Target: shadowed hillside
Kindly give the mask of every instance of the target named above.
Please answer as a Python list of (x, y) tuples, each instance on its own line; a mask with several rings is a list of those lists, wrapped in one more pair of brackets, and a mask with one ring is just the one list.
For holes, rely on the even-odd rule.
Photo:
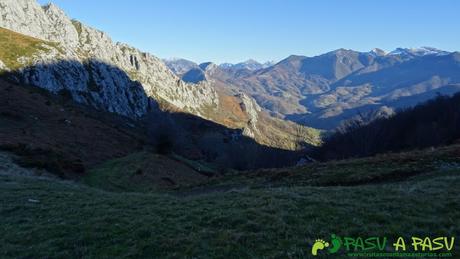
[(423, 104), (407, 109), (400, 111), (393, 116), (376, 120), (368, 124), (360, 118), (350, 121), (334, 134), (326, 139), (324, 144), (318, 149), (318, 156), (324, 159), (337, 159), (351, 157), (357, 157), (370, 156), (379, 153), (392, 152), (438, 146), (451, 144), (460, 139), (460, 94), (456, 94), (452, 97), (446, 96), (440, 96)]
[[(115, 88), (93, 83), (104, 74), (96, 75), (90, 74), (87, 87), (95, 91), (86, 92), (67, 88), (63, 80), (54, 94), (31, 85), (42, 76), (38, 71), (65, 71), (65, 68), (83, 65), (75, 61), (62, 61), (54, 64), (44, 64), (23, 68), (21, 74), (11, 71), (2, 73), (0, 84), (2, 96), (0, 119), (4, 122), (0, 128), (0, 145), (4, 148), (29, 157), (30, 164), (51, 168), (56, 166), (58, 173), (82, 174), (85, 169), (108, 159), (125, 156), (131, 153), (146, 150), (163, 153), (166, 149), (166, 155), (173, 153), (192, 159), (212, 163), (221, 168), (245, 169), (263, 167), (276, 167), (295, 164), (301, 156), (300, 152), (285, 151), (258, 144), (252, 139), (243, 135), (241, 129), (232, 129), (193, 115), (169, 110), (162, 111), (156, 101), (147, 97), (138, 83), (132, 80), (121, 70), (101, 62), (91, 61), (90, 65), (99, 68), (95, 71), (110, 71), (125, 79), (129, 84)], [(139, 105), (139, 100), (148, 104), (146, 114), (137, 120), (104, 111), (116, 111), (121, 108)], [(99, 100), (112, 100), (103, 103)], [(248, 154), (241, 157), (241, 153)]]
[(141, 150), (146, 142), (146, 135), (138, 122), (129, 119), (76, 104), (64, 95), (53, 95), (46, 91), (35, 87), (28, 87), (10, 83), (0, 79), (0, 147), (21, 155), (23, 162), (31, 166), (43, 167), (60, 174), (79, 174), (84, 173), (85, 169), (108, 159), (126, 155), (137, 150)]
[[(71, 98), (80, 103), (135, 119), (145, 116), (153, 102), (176, 112), (188, 113), (233, 129), (243, 129), (243, 135), (253, 138), (260, 144), (290, 150), (296, 150), (309, 145), (316, 145), (320, 142), (318, 131), (289, 122), (273, 118), (263, 112), (253, 99), (243, 94), (231, 94), (216, 90), (211, 82), (202, 82), (195, 84), (185, 83), (175, 76), (159, 59), (123, 44), (114, 43), (102, 33), (102, 40), (97, 32), (73, 20), (67, 27), (70, 33), (76, 29), (74, 43), (69, 46), (63, 43), (34, 35), (38, 38), (28, 36), (14, 31), (0, 28), (0, 71), (7, 72), (15, 82), (40, 87), (54, 93), (65, 90)], [(298, 135), (298, 129), (302, 129), (304, 134)], [(50, 37), (54, 39), (55, 33), (51, 33)], [(38, 15), (43, 13), (37, 8)], [(67, 17), (61, 17), (68, 22)], [(51, 27), (51, 31), (56, 29)], [(59, 16), (63, 15), (60, 11)]]

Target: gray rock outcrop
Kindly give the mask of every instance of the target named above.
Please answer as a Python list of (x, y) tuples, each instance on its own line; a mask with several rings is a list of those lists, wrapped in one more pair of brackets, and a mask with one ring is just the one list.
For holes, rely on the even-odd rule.
[[(16, 80), (46, 89), (52, 92), (68, 91), (75, 100), (102, 109), (133, 117), (139, 117), (146, 113), (150, 98), (173, 105), (183, 111), (202, 116), (202, 110), (218, 106), (218, 96), (214, 88), (208, 83), (191, 84), (183, 82), (166, 67), (162, 61), (154, 56), (122, 43), (114, 43), (106, 33), (87, 26), (66, 16), (64, 12), (52, 4), (41, 6), (34, 0), (1, 0), (0, 5), (0, 27), (43, 40), (43, 44), (33, 55), (22, 57), (17, 61), (24, 65), (16, 74)], [(6, 70), (5, 66), (0, 62), (0, 68)]]

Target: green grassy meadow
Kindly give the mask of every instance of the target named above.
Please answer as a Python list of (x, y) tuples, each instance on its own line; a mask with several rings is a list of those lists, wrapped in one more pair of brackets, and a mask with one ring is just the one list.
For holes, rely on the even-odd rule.
[[(329, 239), (332, 233), (343, 236), (457, 236), (460, 232), (460, 164), (458, 158), (458, 146), (438, 150), (380, 156), (373, 158), (320, 163), (297, 168), (234, 173), (212, 178), (195, 186), (176, 187), (165, 190), (149, 189), (142, 185), (137, 193), (131, 183), (127, 191), (120, 190), (106, 191), (108, 186), (99, 187), (99, 181), (77, 183), (52, 179), (10, 175), (0, 175), (0, 258), (255, 258), (310, 258), (312, 243), (318, 238)], [(456, 241), (453, 253), (460, 248)], [(336, 258), (340, 258), (344, 253), (338, 253)]]

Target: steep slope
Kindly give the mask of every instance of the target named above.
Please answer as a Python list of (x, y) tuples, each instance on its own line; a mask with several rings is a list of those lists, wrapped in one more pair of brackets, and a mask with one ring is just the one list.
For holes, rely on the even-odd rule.
[(306, 95), (314, 95), (323, 93), (329, 90), (329, 85), (333, 82), (365, 66), (359, 61), (359, 53), (347, 50), (340, 50), (315, 57), (309, 58), (301, 56), (291, 56), (273, 66), (247, 77), (234, 81), (234, 84), (239, 85), (243, 88), (248, 88), (253, 91), (256, 99), (265, 107), (271, 111), (278, 114), (286, 114), (307, 112), (307, 109), (299, 103)]
[[(196, 177), (190, 175), (188, 179), (212, 176), (194, 165), (209, 164), (216, 168), (228, 168), (244, 170), (253, 168), (291, 166), (295, 164), (305, 153), (275, 148), (260, 144), (254, 140), (262, 135), (253, 128), (229, 128), (217, 123), (186, 113), (179, 113), (159, 110), (151, 111), (141, 119), (133, 119), (78, 103), (65, 93), (55, 95), (46, 90), (31, 86), (15, 84), (0, 79), (0, 151), (7, 150), (17, 155), (23, 166), (44, 168), (65, 178), (80, 178), (96, 165), (105, 161), (135, 153), (144, 152), (148, 161), (150, 156), (175, 176), (182, 177), (181, 172), (176, 172), (176, 168), (188, 167), (198, 172)], [(236, 112), (238, 108), (245, 117), (242, 105), (238, 104), (233, 111), (221, 115), (229, 124), (240, 123), (240, 118), (234, 118), (228, 115)], [(153, 173), (154, 179), (158, 180), (159, 171), (151, 171), (152, 164), (138, 164), (138, 169)], [(288, 144), (292, 139), (277, 138), (272, 144), (282, 141), (279, 146)], [(307, 140), (318, 141), (316, 138), (307, 139), (305, 134), (299, 146)], [(254, 138), (243, 135), (255, 132)], [(247, 110), (251, 109), (253, 104), (247, 103)], [(131, 173), (120, 168), (119, 173)], [(178, 183), (179, 179), (172, 177), (172, 181)], [(133, 172), (135, 179), (140, 178)], [(267, 130), (272, 129), (266, 125)], [(149, 175), (145, 175), (150, 181)]]
[[(314, 139), (318, 137), (300, 138), (289, 132), (283, 133), (289, 137), (275, 141), (267, 140), (276, 137), (267, 132), (258, 135), (253, 133), (259, 125), (249, 123), (255, 116), (247, 109), (239, 108), (246, 100), (232, 92), (222, 91), (213, 80), (190, 80), (194, 83), (186, 83), (178, 77), (158, 58), (122, 43), (114, 43), (107, 34), (87, 26), (75, 20), (70, 20), (62, 10), (51, 4), (42, 7), (34, 0), (15, 1), (9, 0), (1, 3), (0, 8), (2, 15), (0, 19), (0, 35), (4, 49), (0, 61), (0, 68), (4, 77), (14, 81), (43, 88), (53, 93), (64, 94), (83, 104), (92, 106), (98, 109), (116, 113), (133, 118), (140, 118), (158, 107), (176, 112), (186, 112), (221, 124), (230, 128), (238, 128), (261, 143), (267, 145), (278, 143), (276, 147), (289, 148), (296, 146), (305, 139)], [(204, 72), (203, 77), (218, 75), (218, 66), (208, 63), (196, 68)]]
[[(203, 109), (216, 106), (218, 100), (217, 95), (213, 88), (208, 84), (192, 85), (184, 83), (169, 70), (158, 58), (121, 43), (114, 43), (107, 34), (70, 19), (66, 16), (64, 12), (52, 4), (42, 7), (33, 0), (16, 1), (12, 0), (6, 0), (0, 6), (1, 15), (0, 20), (0, 26), (48, 42), (53, 42), (54, 46), (47, 44), (48, 50), (37, 49), (35, 55), (22, 57), (19, 61), (23, 69), (16, 71), (17, 80), (56, 92), (64, 89), (69, 91), (75, 100), (124, 115), (139, 117), (146, 113), (149, 98), (166, 102), (182, 110), (199, 115)], [(47, 66), (54, 63), (58, 66)]]
[[(199, 76), (189, 83), (185, 82), (178, 77), (158, 58), (122, 43), (114, 43), (107, 34), (87, 26), (75, 20), (70, 20), (62, 10), (51, 4), (42, 7), (33, 0), (12, 1), (8, 0), (0, 3), (0, 11), (4, 14), (0, 18), (0, 36), (2, 40), (3, 53), (0, 57), (0, 69), (9, 80), (43, 88), (52, 92), (64, 94), (83, 104), (92, 106), (98, 109), (116, 113), (133, 118), (142, 118), (150, 111), (158, 107), (176, 112), (186, 112), (216, 122), (233, 129), (240, 128), (246, 134), (263, 144), (288, 149), (298, 146), (308, 138), (316, 141), (307, 144), (317, 144), (318, 134), (314, 133), (311, 137), (298, 137), (291, 131), (276, 130), (276, 135), (258, 129), (261, 125), (254, 124), (256, 114), (243, 107), (249, 98), (231, 91), (223, 90), (218, 81), (206, 79), (224, 75), (217, 65), (210, 63), (202, 64), (196, 67)], [(180, 61), (186, 65), (194, 67), (190, 62)], [(292, 124), (288, 123), (284, 128), (289, 128)], [(282, 124), (278, 121), (274, 126)]]
[(432, 98), (440, 94), (450, 94), (460, 91), (460, 63), (458, 59), (458, 53), (441, 54), (430, 54), (415, 56), (403, 62), (398, 62), (388, 66), (382, 66), (374, 71), (367, 70), (352, 74), (332, 84), (329, 92), (319, 95), (315, 99), (305, 100), (304, 104), (313, 114), (302, 117), (302, 121), (316, 121), (323, 125), (332, 125), (337, 119), (342, 120), (349, 118), (352, 113), (357, 114), (387, 106), (394, 109), (409, 107)]
[(327, 159), (332, 159), (373, 155), (379, 153), (394, 152), (411, 149), (432, 147), (452, 144), (460, 139), (460, 92), (451, 97), (440, 96), (427, 102), (408, 109), (403, 110), (388, 118), (378, 119), (368, 123), (358, 120), (352, 121), (341, 130), (330, 136), (326, 139), (324, 145), (319, 148), (318, 156)]
[(87, 169), (106, 160), (128, 155), (128, 154), (142, 150), (147, 141), (147, 136), (143, 127), (139, 122), (107, 112), (100, 111), (87, 107), (78, 105), (64, 96), (53, 96), (46, 91), (35, 87), (23, 87), (0, 80), (0, 149), (5, 149), (13, 152), (20, 156), (20, 160), (24, 165), (43, 168), (63, 176), (80, 176), (85, 173)]
[(217, 89), (220, 100), (218, 105), (220, 112), (213, 115), (209, 115), (213, 120), (233, 128), (243, 128), (243, 134), (250, 137), (263, 144), (270, 146), (293, 150), (304, 148), (310, 146), (315, 146), (321, 143), (320, 135), (320, 131), (288, 121), (282, 120), (274, 117), (262, 110), (257, 101), (244, 91), (231, 83), (232, 78), (237, 78), (235, 71), (242, 71), (223, 68), (211, 62), (201, 63), (197, 68), (191, 69), (182, 75), (182, 79), (187, 82), (198, 83), (207, 82)]

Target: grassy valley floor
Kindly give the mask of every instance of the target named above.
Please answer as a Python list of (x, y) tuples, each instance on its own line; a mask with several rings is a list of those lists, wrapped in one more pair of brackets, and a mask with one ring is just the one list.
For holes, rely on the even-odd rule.
[[(312, 164), (301, 168), (270, 170), (239, 173), (216, 178), (196, 186), (161, 191), (141, 192), (105, 191), (94, 186), (54, 179), (4, 174), (0, 174), (0, 258), (111, 258), (115, 257), (140, 258), (310, 258), (312, 245), (316, 238), (329, 239), (332, 233), (342, 236), (385, 236), (390, 239), (400, 236), (418, 236), (422, 237), (457, 236), (460, 232), (460, 171), (459, 146), (453, 146), (439, 150), (381, 156), (372, 158)], [(458, 256), (460, 247), (457, 239), (452, 253)], [(338, 252), (337, 258), (344, 257), (343, 252)]]

